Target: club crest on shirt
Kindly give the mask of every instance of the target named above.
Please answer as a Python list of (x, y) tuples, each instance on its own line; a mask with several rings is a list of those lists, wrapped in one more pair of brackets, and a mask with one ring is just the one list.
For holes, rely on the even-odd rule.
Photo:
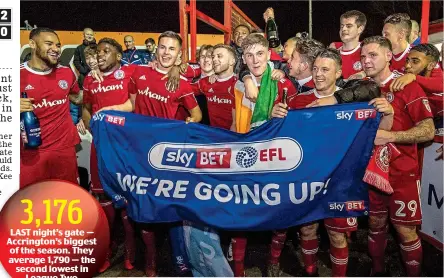
[(360, 61), (358, 61), (353, 64), (353, 69), (356, 70), (362, 70), (362, 66)]
[(119, 69), (120, 70), (116, 70), (114, 73), (114, 77), (119, 80), (124, 78), (125, 76), (125, 75), (124, 71)]
[(389, 163), (391, 156), (391, 152), (390, 148), (386, 145), (385, 146), (376, 148), (374, 152), (378, 152), (373, 155), (376, 155), (376, 162), (378, 166), (383, 172), (388, 173)]
[(389, 103), (393, 102), (394, 98), (394, 94), (392, 92), (388, 92), (386, 95), (386, 98)]
[(68, 84), (66, 80), (60, 80), (58, 83), (59, 87), (64, 90), (66, 90), (68, 88)]
[(422, 102), (427, 110), (427, 111), (431, 112), (431, 110), (428, 99), (422, 99)]
[(357, 219), (354, 217), (351, 217), (347, 218), (347, 224), (350, 226), (355, 226), (357, 222)]

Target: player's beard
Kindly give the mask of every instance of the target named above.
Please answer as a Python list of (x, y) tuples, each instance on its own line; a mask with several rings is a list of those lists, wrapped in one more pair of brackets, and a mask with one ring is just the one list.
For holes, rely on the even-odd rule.
[(217, 72), (215, 67), (214, 70), (215, 74), (220, 75), (224, 74), (229, 68), (228, 62), (227, 64), (220, 64), (219, 69)]
[(417, 74), (421, 76), (426, 76), (428, 72), (427, 67), (427, 65), (422, 71)]
[(55, 60), (49, 58), (47, 52), (45, 53), (38, 45), (36, 48), (36, 52), (35, 52), (37, 57), (41, 60), (49, 67), (53, 68), (57, 66), (59, 61), (59, 58)]

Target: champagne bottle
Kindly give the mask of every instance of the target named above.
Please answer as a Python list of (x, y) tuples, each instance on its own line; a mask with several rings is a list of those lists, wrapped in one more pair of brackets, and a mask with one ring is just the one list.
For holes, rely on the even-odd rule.
[(269, 42), (269, 47), (271, 48), (275, 48), (279, 46), (280, 44), (280, 42), (278, 34), (277, 26), (273, 18), (269, 17), (266, 24), (266, 33), (267, 39)]
[(283, 104), (287, 104), (288, 90), (289, 89), (285, 87), (283, 90), (283, 94), (282, 101)]
[[(41, 139), (41, 135), (40, 124), (38, 119), (33, 111), (28, 111), (26, 112), (22, 112), (20, 116), (20, 121), (21, 135), (24, 140), (26, 148), (35, 148), (39, 147), (42, 143)], [(21, 92), (21, 98), (27, 98), (26, 92)]]

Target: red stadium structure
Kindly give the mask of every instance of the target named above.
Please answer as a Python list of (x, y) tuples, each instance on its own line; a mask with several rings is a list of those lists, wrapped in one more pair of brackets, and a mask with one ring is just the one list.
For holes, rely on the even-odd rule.
[[(183, 42), (182, 49), (183, 53), (182, 58), (187, 61), (189, 56), (188, 51), (188, 30), (189, 30), (190, 36), (191, 61), (196, 62), (196, 55), (195, 51), (197, 48), (196, 37), (197, 39), (197, 19), (198, 19), (224, 33), (224, 44), (230, 44), (232, 30), (237, 24), (241, 23), (246, 24), (256, 29), (260, 28), (236, 5), (230, 0), (224, 0), (224, 22), (223, 24), (196, 9), (196, 0), (189, 0), (189, 4), (187, 4), (187, 0), (179, 0), (179, 9), (180, 31)], [(188, 17), (189, 19), (189, 28), (188, 27)]]

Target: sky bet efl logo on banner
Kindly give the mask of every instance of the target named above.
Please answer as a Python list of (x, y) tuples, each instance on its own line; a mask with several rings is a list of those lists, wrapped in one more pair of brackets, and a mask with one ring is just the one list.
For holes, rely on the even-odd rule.
[(359, 103), (290, 111), (285, 119), (274, 119), (246, 134), (242, 134), (198, 124), (175, 121), (115, 111), (106, 111), (93, 118), (91, 125), (98, 157), (99, 175), (105, 191), (117, 207), (126, 207), (128, 214), (133, 220), (143, 223), (170, 222), (187, 220), (227, 230), (265, 230), (282, 229), (326, 218), (360, 216), (368, 209), (368, 198), (367, 185), (362, 181), (374, 144), (374, 138), (379, 125), (380, 115), (374, 114), (367, 103)]
[(203, 145), (189, 144), (159, 143), (149, 150), (148, 161), (153, 168), (160, 170), (169, 170), (201, 173), (240, 174), (258, 172), (285, 172), (293, 170), (301, 163), (303, 156), (303, 152), (299, 143), (295, 140), (291, 138), (277, 138), (265, 141), (241, 143), (207, 144)]
[(375, 118), (377, 113), (376, 110), (372, 109), (362, 109), (358, 110), (353, 110), (339, 111), (335, 111), (336, 119), (339, 120), (348, 120), (348, 121), (352, 119), (359, 120), (364, 120), (370, 118)]

